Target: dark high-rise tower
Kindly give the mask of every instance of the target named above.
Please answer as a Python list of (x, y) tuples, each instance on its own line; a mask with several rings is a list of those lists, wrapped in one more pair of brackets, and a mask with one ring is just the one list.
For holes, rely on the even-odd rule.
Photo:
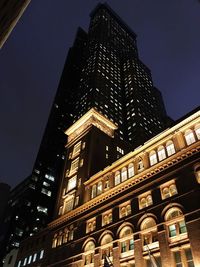
[[(94, 167), (88, 168), (88, 176), (84, 175), (85, 179), (99, 170), (110, 164), (123, 154), (118, 152), (128, 152), (127, 142), (130, 143), (129, 148), (134, 149), (165, 128), (164, 122), (166, 115), (161, 94), (153, 85), (150, 71), (140, 60), (138, 54), (136, 40), (136, 35), (111, 9), (107, 4), (99, 4), (91, 14), (91, 20), (88, 33), (79, 28), (73, 45), (69, 51), (58, 88), (37, 157), (34, 165), (33, 172), (27, 182), (31, 191), (31, 197), (34, 201), (30, 200), (29, 196), (24, 193), (27, 190), (22, 190), (21, 197), (23, 203), (26, 203), (26, 197), (34, 218), (39, 218), (37, 222), (27, 227), (26, 236), (31, 235), (39, 230), (47, 224), (52, 217), (56, 193), (63, 167), (65, 156), (66, 137), (64, 131), (85, 114), (92, 108), (96, 110), (117, 126), (115, 133), (117, 142), (112, 142), (112, 139), (105, 137), (105, 143), (111, 143), (112, 151), (106, 152), (107, 158)], [(23, 223), (30, 217), (26, 213), (21, 216), (16, 215)], [(96, 149), (101, 146), (101, 161), (104, 151), (100, 144), (96, 144)], [(18, 210), (22, 207), (17, 204), (15, 209)], [(14, 230), (10, 231), (12, 240)], [(90, 155), (100, 156), (96, 152)], [(86, 162), (92, 162), (88, 158)], [(10, 202), (13, 206), (12, 198)]]

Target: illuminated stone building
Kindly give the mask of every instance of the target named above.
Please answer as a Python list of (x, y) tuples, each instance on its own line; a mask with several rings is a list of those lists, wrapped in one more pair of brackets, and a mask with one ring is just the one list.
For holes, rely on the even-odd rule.
[[(16, 266), (38, 266), (95, 267), (103, 266), (105, 258), (116, 267), (122, 266), (131, 267), (168, 266), (200, 267), (200, 256), (199, 252), (200, 242), (200, 161), (199, 157), (200, 145), (200, 111), (197, 110), (185, 117), (172, 127), (154, 137), (138, 148), (132, 151), (92, 176), (92, 164), (99, 164), (95, 152), (100, 148), (105, 151), (109, 151), (110, 147), (107, 140), (114, 139), (116, 128), (113, 123), (93, 109), (81, 118), (67, 130), (68, 140), (66, 147), (66, 160), (55, 212), (55, 219), (40, 233), (22, 242), (20, 247)], [(96, 138), (104, 138), (100, 147)]]

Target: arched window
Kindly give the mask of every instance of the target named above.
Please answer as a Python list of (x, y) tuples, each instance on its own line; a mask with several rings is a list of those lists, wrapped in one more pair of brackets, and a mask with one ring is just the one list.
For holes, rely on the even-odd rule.
[(101, 194), (103, 189), (102, 181), (99, 181), (97, 185), (97, 195)]
[(55, 248), (57, 245), (57, 236), (59, 235), (55, 234), (53, 238), (52, 247), (53, 248)]
[(97, 195), (97, 186), (95, 185), (92, 186), (91, 198), (95, 198)]
[(142, 230), (140, 231), (143, 231), (151, 228), (155, 226), (156, 226), (156, 221), (151, 217), (147, 217), (149, 218), (146, 218), (142, 221), (140, 229)]
[(121, 243), (121, 253), (124, 253), (134, 249), (134, 245), (133, 234), (132, 228), (129, 226), (124, 226), (121, 230), (119, 236), (121, 240), (120, 245)]
[(149, 154), (150, 164), (151, 166), (157, 163), (157, 156), (155, 151), (151, 151)]
[(112, 249), (113, 245), (112, 243), (113, 239), (111, 235), (112, 234), (106, 234), (102, 237), (101, 242), (101, 244), (100, 242), (102, 249), (101, 248), (102, 259), (105, 259), (105, 257), (111, 257), (112, 255)]
[(106, 245), (112, 242), (113, 240), (112, 236), (110, 235), (112, 234), (106, 234), (102, 237), (101, 242), (101, 246)]
[(182, 212), (179, 208), (174, 207), (172, 208), (171, 208), (166, 212), (165, 219), (167, 221), (169, 237), (175, 237), (179, 235), (183, 234), (187, 232), (185, 221), (183, 217), (183, 213)]
[(62, 233), (63, 235), (62, 231), (60, 231), (58, 236), (57, 239), (57, 246), (63, 245), (62, 244), (62, 237), (63, 239)]
[(120, 173), (118, 170), (115, 174), (115, 185), (121, 184), (120, 183)]
[(151, 217), (147, 217), (142, 221), (141, 226), (140, 228), (142, 232), (143, 244), (145, 245), (149, 245), (153, 243), (158, 241), (157, 236), (157, 230), (156, 221)]
[(190, 129), (188, 129), (185, 133), (185, 138), (187, 145), (190, 145), (195, 142), (195, 139), (193, 131)]
[(166, 144), (167, 155), (170, 156), (174, 154), (175, 152), (175, 148), (173, 143), (170, 139)]
[(177, 188), (175, 182), (176, 181), (171, 180), (173, 181), (170, 181), (167, 183), (161, 185), (160, 190), (161, 188), (161, 193), (162, 199), (165, 199), (173, 196), (177, 194), (178, 192), (177, 193)]
[(199, 166), (195, 168), (195, 175), (198, 183), (200, 183), (200, 164)]
[(85, 246), (84, 248), (85, 260), (85, 265), (86, 265), (90, 264), (94, 262), (94, 257), (95, 243), (92, 241), (88, 241)]
[(194, 129), (198, 140), (200, 140), (200, 124), (196, 124), (198, 125), (195, 125)]
[(161, 161), (165, 159), (166, 158), (166, 154), (164, 146), (159, 146), (157, 151), (158, 153), (158, 157), (159, 161)]
[(69, 233), (69, 229), (67, 228), (64, 229), (63, 238), (63, 243), (67, 243), (68, 241)]
[(126, 180), (127, 180), (127, 170), (125, 166), (123, 169), (122, 167), (121, 174), (121, 178), (122, 182)]
[(130, 178), (134, 176), (134, 164), (132, 163), (131, 162), (128, 166), (128, 178)]
[(139, 208), (142, 209), (149, 206), (153, 204), (153, 202), (152, 197), (150, 191), (149, 194), (147, 194), (139, 196)]

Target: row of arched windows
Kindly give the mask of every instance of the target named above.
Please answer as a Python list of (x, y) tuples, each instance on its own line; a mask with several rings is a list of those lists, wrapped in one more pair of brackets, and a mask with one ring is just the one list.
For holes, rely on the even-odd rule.
[(74, 235), (74, 231), (73, 226), (69, 226), (71, 227), (69, 228), (66, 227), (64, 230), (60, 230), (58, 233), (55, 233), (53, 239), (52, 244), (52, 248), (57, 248), (55, 247), (61, 246), (61, 245), (73, 240)]
[[(167, 158), (176, 153), (175, 145), (174, 144), (172, 140), (168, 140), (165, 145), (161, 145), (155, 150), (151, 150), (153, 151), (149, 152), (149, 156), (150, 166), (151, 166)], [(137, 170), (137, 172), (143, 171), (144, 167), (144, 165), (143, 160), (140, 156), (137, 163), (137, 166), (134, 165), (134, 163), (130, 163), (127, 167), (123, 167), (122, 169), (115, 172), (114, 179), (114, 186), (115, 186), (121, 183), (134, 176)], [(189, 129), (185, 131), (184, 135), (185, 139), (187, 145), (190, 145), (198, 140), (200, 140), (200, 124), (198, 124), (194, 126), (194, 130)], [(104, 192), (104, 191), (110, 187), (110, 182), (111, 181), (108, 180), (104, 181), (100, 181), (96, 184), (92, 186), (91, 194), (91, 198), (93, 198), (99, 195)]]
[[(180, 208), (176, 207), (171, 207), (173, 208), (168, 209), (164, 216), (165, 220), (166, 228), (168, 233), (168, 237), (172, 239), (178, 236), (180, 240), (180, 235), (187, 233), (187, 231), (183, 215), (183, 213)], [(141, 221), (140, 225), (141, 237), (143, 241), (143, 250), (146, 250), (146, 245), (150, 246), (154, 243), (155, 248), (155, 241), (158, 247), (159, 247), (157, 235), (157, 224), (154, 215), (150, 214)], [(120, 251), (122, 254), (125, 253), (127, 254), (130, 250), (134, 250), (134, 235), (133, 228), (132, 224), (128, 223), (120, 227), (118, 232), (118, 236), (120, 244)], [(99, 244), (101, 248), (101, 254), (102, 260), (105, 256), (112, 257), (112, 250), (114, 241), (112, 232), (108, 231), (102, 234), (100, 239)], [(89, 238), (85, 243), (83, 248), (83, 252), (85, 263), (85, 265), (92, 263), (94, 258), (94, 251), (96, 246), (94, 238)], [(186, 238), (186, 235), (181, 235), (185, 238)]]

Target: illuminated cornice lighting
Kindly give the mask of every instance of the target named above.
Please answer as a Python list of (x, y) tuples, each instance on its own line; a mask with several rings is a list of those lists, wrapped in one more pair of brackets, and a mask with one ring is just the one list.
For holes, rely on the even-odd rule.
[(114, 130), (118, 129), (117, 128), (117, 126), (109, 120), (99, 113), (93, 108), (92, 108), (77, 121), (69, 128), (65, 131), (65, 134), (68, 135), (68, 142), (69, 142), (78, 136), (82, 133), (87, 129), (93, 125), (95, 126), (104, 132), (108, 135), (112, 137), (114, 136)]

